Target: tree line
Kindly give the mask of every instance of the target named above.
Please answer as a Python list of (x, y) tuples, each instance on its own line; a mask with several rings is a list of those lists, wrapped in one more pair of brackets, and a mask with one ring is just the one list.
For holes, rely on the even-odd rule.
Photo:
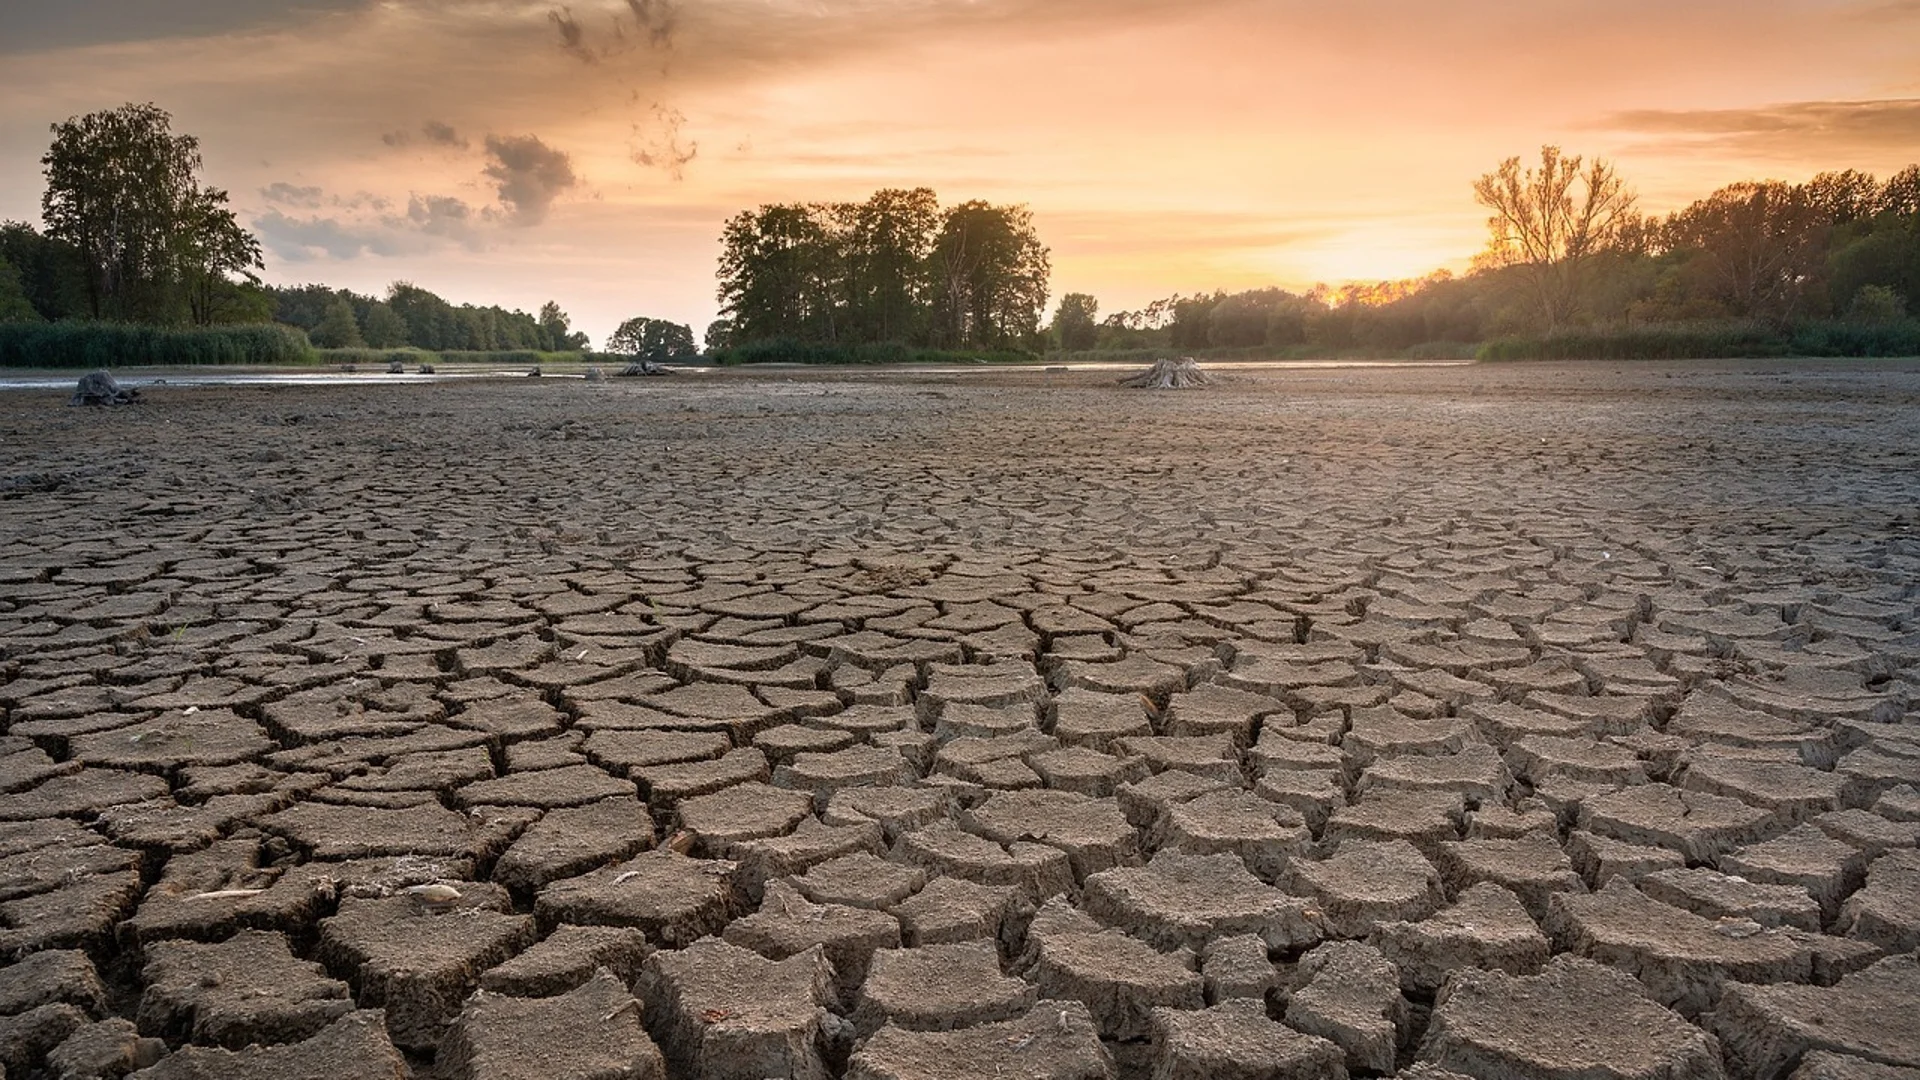
[(1920, 308), (1920, 166), (1908, 166), (1883, 181), (1854, 170), (1824, 172), (1803, 183), (1751, 181), (1730, 184), (1666, 216), (1641, 213), (1629, 186), (1610, 163), (1565, 154), (1549, 145), (1534, 166), (1511, 158), (1473, 184), (1476, 201), (1489, 212), (1489, 243), (1465, 276), (1440, 271), (1420, 278), (1289, 291), (1278, 288), (1176, 295), (1095, 321), (1097, 302), (1082, 293), (1063, 297), (1050, 329), (1056, 347), (1082, 349), (1410, 350), (1427, 346), (1470, 345), (1505, 338), (1632, 333), (1648, 341), (1660, 331), (1751, 326), (1753, 340), (1812, 341), (1845, 351), (1848, 328), (1905, 327)]
[(272, 320), (302, 329), (319, 348), (386, 348), (413, 347), (430, 351), (582, 351), (589, 347), (587, 335), (571, 330), (569, 317), (556, 302), (546, 302), (536, 315), (497, 306), (454, 305), (433, 292), (401, 280), (379, 298), (316, 284), (264, 290), (272, 301)]
[(955, 349), (1033, 348), (1041, 342), (1040, 325), (1048, 290), (1049, 255), (1025, 206), (996, 206), (978, 199), (943, 208), (932, 189), (879, 190), (863, 202), (764, 205), (735, 215), (724, 225), (718, 275), (721, 318), (709, 327), (705, 343), (711, 351), (775, 341), (848, 347), (887, 343)]

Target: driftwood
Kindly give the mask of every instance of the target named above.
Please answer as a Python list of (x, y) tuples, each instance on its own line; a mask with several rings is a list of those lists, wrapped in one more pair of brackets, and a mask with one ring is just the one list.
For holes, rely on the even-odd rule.
[(1162, 389), (1180, 389), (1210, 386), (1212, 378), (1199, 369), (1196, 361), (1190, 357), (1176, 360), (1164, 359), (1157, 361), (1147, 371), (1122, 379), (1120, 385), (1133, 388)]
[(69, 402), (70, 407), (83, 405), (116, 406), (136, 403), (139, 397), (139, 390), (121, 387), (111, 375), (104, 371), (88, 373), (78, 381), (76, 390)]
[(672, 374), (671, 369), (647, 360), (637, 360), (630, 363), (618, 373), (623, 377), (644, 376), (664, 376)]

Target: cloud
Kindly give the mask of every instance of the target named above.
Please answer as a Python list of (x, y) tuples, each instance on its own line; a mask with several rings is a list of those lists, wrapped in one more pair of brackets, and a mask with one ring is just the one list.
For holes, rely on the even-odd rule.
[(677, 6), (669, 0), (625, 0), (633, 16), (636, 28), (644, 33), (649, 45), (656, 49), (671, 49), (680, 11)]
[(425, 235), (453, 240), (475, 250), (485, 245), (474, 230), (481, 217), (467, 202), (455, 196), (415, 195), (410, 197), (405, 222)]
[(547, 16), (559, 34), (561, 50), (589, 64), (596, 62), (598, 58), (593, 49), (588, 46), (584, 29), (573, 16), (570, 8), (562, 8), (549, 11)]
[(1591, 125), (1598, 128), (1639, 133), (1653, 137), (1653, 146), (1665, 153), (1730, 153), (1798, 160), (1814, 157), (1904, 150), (1920, 145), (1920, 98), (1851, 101), (1807, 101), (1737, 109), (1668, 110), (1637, 110), (1613, 114)]
[(366, 0), (195, 0), (191, 3), (158, 3), (153, 0), (60, 0), (56, 3), (15, 2), (5, 5), (5, 32), (0, 34), (0, 55), (126, 42), (222, 35), (239, 30), (265, 29), (300, 22), (315, 15), (361, 8)]
[(461, 150), (467, 149), (470, 145), (467, 139), (461, 136), (453, 126), (442, 121), (430, 119), (424, 123), (421, 130), (427, 141), (433, 144)]
[(285, 192), (294, 192), (300, 207), (311, 209), (325, 204), (345, 211), (335, 216), (313, 215), (295, 218), (275, 207), (256, 217), (251, 224), (266, 250), (287, 262), (304, 262), (322, 258), (350, 260), (364, 256), (386, 257), (418, 255), (449, 242), (477, 252), (487, 247), (484, 228), (489, 216), (458, 197), (413, 194), (404, 213), (386, 212), (387, 201), (361, 192), (349, 198), (322, 198), (320, 189), (276, 184), (262, 192), (285, 204)]
[(396, 130), (383, 133), (380, 139), (389, 147), (400, 148), (412, 145), (418, 137), (431, 145), (458, 150), (467, 150), (471, 144), (452, 125), (439, 120), (429, 119), (421, 126), (418, 136), (412, 131)]
[(633, 124), (630, 145), (630, 158), (642, 166), (660, 168), (676, 181), (684, 179), (685, 169), (698, 155), (698, 142), (682, 142), (680, 134), (686, 118), (679, 111), (654, 104), (652, 112), (657, 131), (649, 133), (641, 122)]
[(316, 209), (323, 203), (323, 190), (316, 186), (298, 186), (285, 182), (275, 182), (262, 189), (260, 193), (268, 202), (299, 208)]
[(389, 229), (324, 217), (292, 218), (275, 208), (253, 219), (253, 229), (266, 249), (280, 259), (291, 262), (304, 262), (324, 257), (339, 260), (353, 259), (365, 254), (388, 256), (409, 253), (407, 248)]
[(499, 199), (510, 223), (523, 226), (537, 225), (543, 221), (556, 197), (580, 184), (567, 153), (547, 145), (536, 136), (489, 136), (486, 140), (486, 149), (490, 162), (482, 172), (497, 185)]

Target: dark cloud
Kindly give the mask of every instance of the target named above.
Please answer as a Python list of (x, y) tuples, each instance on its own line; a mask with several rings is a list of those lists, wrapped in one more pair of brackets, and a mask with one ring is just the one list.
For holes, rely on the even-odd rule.
[(485, 140), (489, 163), (482, 172), (497, 185), (499, 199), (510, 223), (523, 226), (537, 225), (544, 220), (553, 201), (561, 194), (577, 186), (579, 181), (573, 170), (569, 155), (546, 144), (536, 136), (490, 136)]
[(636, 163), (646, 167), (659, 168), (676, 180), (684, 179), (685, 169), (698, 155), (698, 142), (681, 140), (685, 117), (679, 111), (656, 104), (652, 109), (652, 125), (633, 124), (629, 155)]
[(285, 182), (275, 182), (262, 189), (260, 193), (268, 202), (294, 207), (311, 209), (319, 207), (323, 201), (323, 190), (316, 186), (298, 186)]
[(471, 143), (452, 126), (442, 121), (429, 119), (421, 127), (418, 134), (405, 130), (397, 130), (384, 133), (380, 138), (388, 147), (401, 148), (412, 145), (418, 139), (430, 145), (465, 151)]
[(273, 28), (322, 14), (359, 9), (367, 6), (367, 0), (194, 0), (170, 2), (155, 0), (9, 0), (0, 6), (0, 55), (36, 52), (51, 49), (159, 39), (191, 38)]
[(436, 120), (427, 120), (422, 127), (422, 134), (428, 142), (436, 145), (463, 150), (468, 148), (470, 144), (466, 138), (460, 135), (454, 127), (444, 122)]
[(1891, 150), (1920, 146), (1920, 98), (1856, 101), (1819, 101), (1788, 103), (1755, 108), (1703, 110), (1637, 110), (1614, 114), (1593, 125), (1598, 128), (1641, 133), (1653, 137), (1659, 150), (1747, 154), (1802, 159), (1813, 155)]
[(548, 18), (559, 33), (560, 46), (563, 51), (587, 63), (595, 63), (598, 57), (587, 44), (585, 30), (573, 16), (570, 8), (561, 8), (548, 11)]
[(677, 6), (669, 0), (626, 0), (636, 27), (645, 37), (650, 46), (657, 49), (671, 49), (680, 11)]
[(410, 198), (405, 218), (406, 223), (425, 235), (453, 240), (470, 247), (479, 247), (480, 240), (474, 230), (480, 216), (466, 201), (451, 196), (415, 195)]

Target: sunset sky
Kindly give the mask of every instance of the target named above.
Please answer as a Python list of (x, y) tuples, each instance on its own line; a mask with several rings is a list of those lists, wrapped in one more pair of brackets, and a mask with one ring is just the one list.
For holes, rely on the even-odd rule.
[(49, 123), (130, 101), (155, 101), (203, 143), (205, 181), (229, 189), (240, 218), (264, 242), (269, 282), (322, 282), (376, 294), (403, 278), (460, 301), (533, 309), (555, 298), (598, 343), (627, 315), (667, 317), (702, 330), (715, 313), (714, 268), (722, 220), (759, 202), (860, 199), (879, 187), (931, 186), (947, 201), (1026, 202), (1053, 257), (1053, 293), (1093, 292), (1105, 314), (1178, 291), (1394, 278), (1465, 265), (1485, 235), (1469, 184), (1508, 155), (1533, 155), (1544, 141), (1615, 160), (1649, 211), (1669, 211), (1727, 182), (1856, 167), (1883, 176), (1920, 157), (1920, 0), (1533, 0), (1353, 0), (576, 0), (570, 5), (497, 0), (0, 0), (0, 217), (38, 222)]

